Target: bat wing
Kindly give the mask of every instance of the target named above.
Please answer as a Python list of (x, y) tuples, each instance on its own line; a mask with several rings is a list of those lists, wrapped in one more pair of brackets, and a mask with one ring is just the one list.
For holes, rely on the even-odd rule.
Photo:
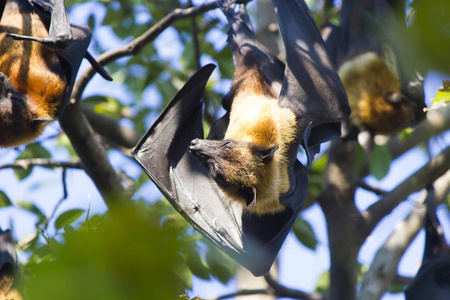
[(10, 231), (11, 230), (2, 231), (0, 228), (0, 294), (2, 295), (7, 293), (11, 286), (14, 280), (15, 273), (17, 272), (17, 258), (14, 246), (14, 240)]
[(413, 280), (407, 287), (405, 291), (406, 300), (432, 299), (441, 300), (448, 299), (450, 292), (450, 248), (445, 239), (442, 228), (436, 214), (436, 209), (433, 203), (434, 197), (434, 191), (432, 187), (427, 190), (429, 194), (426, 200), (427, 207), (427, 211), (425, 219), (425, 229), (426, 233), (424, 254), (422, 264), (417, 274)]
[(340, 121), (349, 117), (350, 111), (345, 91), (340, 79), (328, 55), (322, 38), (305, 2), (301, 0), (284, 1), (278, 0), (273, 0), (277, 15), (279, 26), (286, 49), (286, 69), (279, 101), (280, 106), (290, 108), (297, 115), (299, 134), (303, 137), (303, 141), (310, 163), (321, 142), (327, 141), (340, 135)]

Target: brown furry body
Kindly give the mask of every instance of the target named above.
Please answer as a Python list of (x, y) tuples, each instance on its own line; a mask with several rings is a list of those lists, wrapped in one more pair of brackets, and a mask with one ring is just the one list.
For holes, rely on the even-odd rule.
[[(295, 136), (296, 120), (294, 113), (288, 109), (279, 107), (278, 100), (271, 91), (267, 93), (267, 86), (254, 68), (245, 72), (241, 77), (235, 77), (233, 85), (239, 84), (237, 88), (233, 87), (236, 91), (231, 108), (229, 125), (224, 138), (246, 141), (257, 147), (266, 148), (278, 145), (279, 149), (275, 151), (272, 158), (263, 164), (258, 172), (248, 177), (237, 177), (238, 173), (230, 173), (230, 179), (238, 181), (247, 186), (256, 187), (256, 207), (249, 211), (259, 214), (270, 213), (282, 210), (286, 208), (278, 201), (281, 195), (289, 190), (289, 185), (287, 153), (289, 147), (294, 141)], [(233, 199), (245, 204), (245, 199), (235, 194), (228, 193)], [(250, 159), (245, 157), (252, 155), (243, 153), (243, 159)]]
[(352, 110), (351, 117), (352, 123), (362, 129), (368, 129), (372, 131), (376, 134), (381, 134), (388, 135), (395, 134), (407, 127), (413, 118), (413, 108), (408, 102), (404, 101), (397, 103), (391, 103), (386, 100), (386, 96), (393, 93), (401, 95), (401, 84), (399, 76), (392, 66), (389, 66), (376, 52), (365, 52), (350, 59), (343, 63), (339, 69), (339, 74), (347, 93), (350, 106)]
[(12, 33), (37, 37), (47, 37), (49, 32), (39, 16), (26, 9), (21, 8), (19, 3), (15, 1), (8, 1), (0, 23), (0, 72), (4, 74), (1, 80), (6, 77), (12, 85), (4, 94), (0, 100), (0, 147), (12, 147), (26, 143), (38, 137), (42, 132), (45, 126), (55, 119), (56, 107), (62, 102), (67, 86), (67, 81), (63, 65), (60, 59), (52, 49), (40, 43), (29, 41), (20, 41), (7, 37), (5, 33)]
[(232, 101), (229, 119), (229, 124), (223, 141), (213, 141), (205, 140), (200, 143), (198, 139), (190, 148), (210, 170), (210, 172), (220, 187), (230, 200), (240, 202), (249, 213), (264, 214), (274, 213), (284, 210), (285, 206), (279, 202), (280, 196), (288, 191), (290, 186), (289, 182), (287, 152), (291, 144), (295, 141), (296, 133), (296, 118), (293, 112), (286, 108), (281, 108), (278, 104), (277, 96), (266, 79), (258, 69), (257, 62), (253, 61), (251, 65), (245, 64), (242, 59), (234, 76), (230, 94)]

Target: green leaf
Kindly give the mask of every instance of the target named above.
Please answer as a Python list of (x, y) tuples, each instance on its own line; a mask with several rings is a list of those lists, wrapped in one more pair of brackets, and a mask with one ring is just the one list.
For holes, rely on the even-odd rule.
[(435, 98), (432, 101), (432, 106), (428, 109), (426, 110), (430, 110), (438, 108), (447, 104), (450, 103), (450, 81), (448, 80), (443, 80), (443, 87), (439, 89), (437, 93)]
[(127, 108), (119, 101), (113, 97), (99, 96), (93, 96), (83, 100), (83, 106), (92, 108), (95, 113), (106, 116), (115, 120), (118, 120), (123, 117), (126, 113)]
[[(42, 158), (51, 158), (51, 153), (40, 144), (38, 143), (33, 143), (28, 145), (24, 151), (17, 157), (16, 161), (18, 161), (23, 159)], [(32, 172), (32, 168), (24, 170), (25, 169), (14, 169), (15, 175), (18, 180), (22, 180), (29, 176)]]
[(211, 279), (210, 278), (210, 274), (208, 268), (208, 267), (202, 257), (198, 253), (194, 243), (188, 247), (187, 252), (185, 255), (186, 259), (186, 263), (189, 268), (194, 275), (198, 277), (207, 280)]
[(324, 295), (328, 295), (329, 294), (330, 282), (330, 274), (328, 270), (320, 275), (316, 283), (315, 290), (315, 291)]
[(58, 216), (58, 217), (55, 221), (55, 227), (56, 229), (60, 229), (64, 227), (66, 225), (68, 225), (74, 222), (84, 213), (84, 209), (73, 209), (64, 212)]
[(4, 207), (11, 206), (12, 204), (8, 196), (2, 191), (0, 191), (0, 207)]
[(187, 264), (183, 261), (180, 258), (180, 262), (177, 263), (175, 267), (175, 273), (184, 286), (188, 288), (188, 289), (192, 289), (192, 274), (191, 270)]
[(370, 172), (376, 179), (381, 180), (388, 173), (392, 159), (392, 157), (387, 147), (388, 146), (385, 146), (375, 145), (375, 147), (371, 157), (370, 158)]
[(294, 233), (299, 241), (305, 246), (310, 249), (312, 250), (316, 250), (316, 249), (318, 242), (312, 227), (311, 226), (308, 222), (298, 217), (295, 222), (293, 228)]
[(206, 261), (209, 267), (211, 274), (217, 278), (221, 282), (225, 284), (235, 275), (236, 263), (227, 256), (216, 247), (216, 246), (209, 242), (207, 242), (209, 250), (206, 255)]
[(36, 215), (37, 216), (39, 220), (38, 223), (42, 223), (46, 218), (46, 217), (38, 207), (31, 203), (26, 201), (19, 201), (16, 205), (16, 206), (24, 209)]
[(389, 289), (389, 293), (400, 293), (404, 292), (405, 286), (400, 284), (396, 284), (394, 283), (390, 285)]

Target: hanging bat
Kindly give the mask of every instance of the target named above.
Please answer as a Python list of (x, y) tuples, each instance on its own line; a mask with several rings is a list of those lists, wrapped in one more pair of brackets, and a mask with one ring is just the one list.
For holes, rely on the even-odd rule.
[(17, 258), (14, 246), (14, 240), (10, 231), (11, 230), (2, 231), (0, 228), (0, 299), (10, 299), (14, 297), (10, 297), (12, 292), (11, 290), (17, 271)]
[(422, 84), (410, 64), (397, 55), (399, 46), (390, 30), (389, 25), (395, 26), (398, 31), (406, 30), (404, 1), (344, 0), (342, 4), (339, 27), (329, 24), (323, 31), (328, 50), (338, 69), (339, 74), (346, 90), (352, 112), (349, 123), (343, 134), (351, 137), (350, 127), (353, 126), (353, 133), (368, 131), (372, 136), (376, 134), (389, 135), (397, 134), (414, 120), (418, 121), (423, 118), (424, 96)]
[(69, 100), (78, 70), (83, 57), (87, 58), (94, 68), (98, 72), (107, 80), (112, 80), (109, 75), (87, 51), (91, 36), (90, 29), (86, 26), (74, 26), (69, 23), (63, 0), (0, 0), (0, 133), (0, 147), (13, 147), (32, 141), (42, 133), (44, 127), (61, 116)]
[(215, 65), (207, 65), (195, 73), (170, 103), (136, 146), (132, 154), (170, 202), (197, 230), (257, 276), (267, 273), (303, 205), (308, 185), (307, 169), (296, 158), (300, 144), (304, 147), (308, 158), (308, 168), (321, 143), (340, 136), (340, 120), (345, 119), (350, 113), (344, 89), (338, 75), (329, 58), (319, 31), (304, 1), (273, 0), (286, 51), (286, 65), (261, 44), (257, 40), (243, 3), (236, 12), (234, 1), (220, 1), (219, 6), (226, 16), (230, 25), (228, 39), (236, 69), (230, 92), (223, 98), (223, 106), (228, 112), (212, 126), (207, 139), (203, 139), (201, 94)]
[[(427, 207), (427, 212), (425, 218), (425, 229), (426, 233), (424, 253), (421, 267), (413, 280), (407, 287), (405, 291), (406, 300), (416, 300), (423, 299), (444, 300), (449, 299), (450, 293), (450, 247), (447, 243), (441, 226), (436, 214), (436, 209), (433, 203), (434, 197), (427, 197), (426, 203)], [(427, 191), (430, 193), (434, 193), (433, 187)]]

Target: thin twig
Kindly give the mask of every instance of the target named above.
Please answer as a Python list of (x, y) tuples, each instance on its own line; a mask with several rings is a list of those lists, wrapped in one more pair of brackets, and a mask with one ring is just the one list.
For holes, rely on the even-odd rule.
[(54, 216), (57, 210), (63, 201), (67, 199), (68, 195), (67, 189), (66, 178), (67, 168), (63, 168), (62, 173), (62, 180), (63, 192), (63, 196), (57, 203), (53, 209), (52, 212), (49, 217), (46, 218), (42, 224), (42, 229), (45, 230), (47, 229), (49, 222)]
[[(158, 22), (143, 34), (124, 46), (114, 50), (108, 51), (99, 56), (96, 60), (103, 66), (108, 64), (122, 57), (139, 54), (145, 46), (151, 42), (161, 33), (175, 22), (182, 19), (194, 17), (218, 7), (218, 1), (207, 3), (200, 6), (181, 9), (176, 9)], [(81, 99), (81, 95), (88, 83), (95, 74), (95, 72), (91, 65), (88, 68), (75, 84), (73, 89), (72, 98), (72, 103), (77, 103)], [(241, 1), (243, 2), (249, 2), (248, 1)]]
[(231, 293), (214, 298), (210, 299), (211, 300), (219, 300), (228, 299), (234, 297), (240, 296), (259, 295), (267, 295), (271, 293), (265, 289), (255, 289), (249, 290), (245, 289), (232, 293)]
[(308, 293), (286, 287), (280, 284), (269, 274), (264, 276), (265, 279), (268, 284), (273, 291), (273, 294), (278, 297), (285, 297), (294, 299), (309, 300), (324, 300), (325, 298), (322, 294), (316, 293)]
[(32, 159), (22, 159), (18, 160), (11, 164), (0, 165), (0, 169), (6, 169), (10, 168), (15, 169), (22, 169), (26, 170), (36, 166), (44, 167), (49, 168), (60, 168), (58, 167), (66, 168), (83, 169), (81, 163), (77, 162), (59, 162), (52, 159), (38, 158), (34, 158)]
[[(46, 230), (50, 221), (55, 215), (57, 210), (63, 201), (67, 199), (68, 196), (67, 185), (66, 177), (67, 173), (67, 167), (63, 167), (62, 173), (62, 177), (63, 195), (62, 197), (57, 203), (53, 209), (52, 212), (49, 217), (46, 218), (42, 223), (42, 230)], [(27, 239), (23, 240), (16, 244), (15, 248), (17, 249), (21, 249), (25, 246), (29, 244), (36, 239), (39, 235), (39, 233), (37, 229), (33, 234), (28, 237)]]
[(370, 230), (374, 228), (379, 221), (393, 210), (399, 203), (407, 198), (407, 196), (424, 188), (433, 182), (448, 171), (450, 167), (450, 147), (446, 147), (440, 154), (433, 158), (426, 164), (412, 175), (406, 179), (390, 192), (386, 194), (378, 201), (369, 207), (363, 214), (364, 219), (365, 219)]
[(366, 190), (374, 193), (378, 195), (384, 195), (388, 192), (387, 191), (374, 187), (368, 184), (362, 179), (358, 181), (358, 186)]

